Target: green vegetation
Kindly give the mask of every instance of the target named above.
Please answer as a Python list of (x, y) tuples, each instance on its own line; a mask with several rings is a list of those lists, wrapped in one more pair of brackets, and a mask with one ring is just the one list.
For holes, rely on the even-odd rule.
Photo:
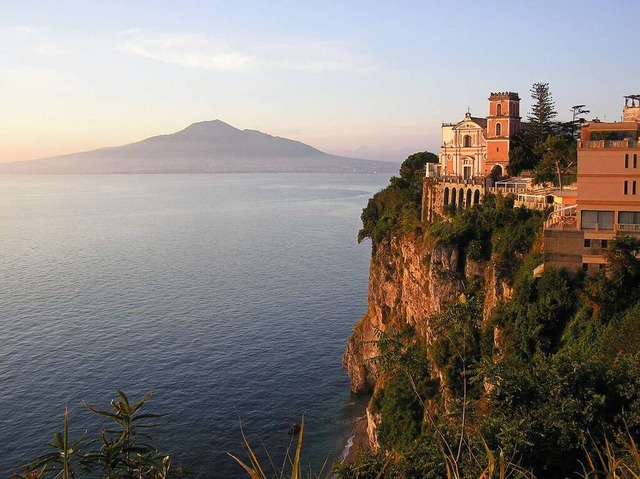
[(421, 226), (420, 217), (421, 199), (425, 165), (429, 163), (436, 163), (438, 159), (437, 155), (429, 152), (421, 152), (409, 156), (402, 164), (400, 168), (400, 176), (391, 178), (389, 186), (377, 193), (370, 199), (361, 216), (363, 227), (358, 234), (359, 243), (368, 237), (372, 240), (374, 247), (385, 239), (391, 238), (395, 233), (405, 233), (413, 231), (419, 231)]
[(513, 207), (513, 199), (509, 197), (487, 195), (482, 204), (458, 211), (446, 221), (434, 222), (429, 228), (429, 233), (436, 241), (456, 245), (466, 254), (466, 258), (477, 261), (493, 258), (496, 263), (514, 272), (525, 253), (531, 249), (539, 233), (544, 220), (544, 214), (539, 211)]
[[(512, 477), (565, 478), (582, 471), (582, 477), (640, 477), (640, 461), (635, 446), (640, 429), (640, 242), (635, 238), (619, 237), (610, 245), (607, 270), (593, 277), (577, 276), (549, 267), (537, 278), (532, 271), (542, 263), (542, 255), (534, 250), (544, 217), (542, 213), (514, 207), (510, 198), (489, 196), (481, 205), (451, 213), (449, 217), (430, 225), (425, 233), (432, 241), (458, 245), (464, 261), (490, 261), (497, 275), (512, 284), (512, 298), (496, 305), (490, 317), (484, 317), (483, 285), (467, 285), (471, 297), (428, 319), (434, 339), (429, 344), (409, 330), (381, 335), (378, 342), (382, 374), (372, 402), (372, 412), (379, 415), (378, 437), (382, 452), (364, 452), (355, 464), (335, 466), (338, 479), (362, 477), (408, 478), (449, 477), (503, 477), (496, 468), (491, 475), (486, 472), (488, 464), (500, 462)], [(547, 160), (558, 170), (555, 148), (571, 155), (564, 138), (551, 137), (544, 142), (550, 149)], [(403, 231), (398, 223), (385, 224), (385, 231)], [(375, 222), (367, 227), (376, 231)]]
[(165, 479), (189, 477), (183, 469), (173, 467), (170, 457), (157, 449), (147, 431), (158, 426), (156, 421), (165, 414), (141, 412), (151, 398), (150, 394), (132, 404), (122, 391), (117, 391), (118, 399), (110, 402), (111, 410), (101, 410), (85, 404), (85, 408), (92, 413), (112, 421), (111, 428), (104, 429), (94, 438), (87, 438), (86, 433), (80, 439), (72, 440), (69, 433), (69, 418), (66, 408), (63, 419), (63, 431), (55, 433), (52, 442), (47, 445), (51, 451), (22, 466), (25, 473), (14, 476), (20, 479), (67, 479), (84, 477), (110, 479)]
[[(304, 434), (304, 416), (300, 424), (300, 429), (298, 432), (298, 439), (293, 459), (289, 453), (291, 443), (286, 451), (284, 464), (281, 469), (277, 471), (273, 477), (276, 479), (283, 479), (287, 478), (294, 479), (302, 479), (301, 465), (300, 460)], [(242, 436), (245, 449), (249, 459), (247, 464), (236, 456), (229, 454), (245, 471), (251, 479), (267, 479), (272, 476), (264, 471), (269, 471), (270, 467), (263, 466), (242, 431)], [(320, 472), (317, 477), (321, 477), (323, 472)]]
[(528, 131), (536, 144), (544, 141), (548, 137), (554, 133), (554, 120), (557, 114), (551, 92), (548, 83), (538, 82), (533, 85), (530, 91), (533, 102), (531, 112), (527, 117), (529, 125)]
[[(640, 477), (640, 456), (636, 448), (640, 422), (640, 240), (622, 236), (613, 241), (608, 253), (608, 268), (594, 276), (574, 275), (549, 267), (535, 278), (532, 271), (543, 262), (537, 247), (545, 214), (513, 206), (512, 198), (489, 195), (480, 206), (454, 211), (425, 228), (424, 235), (433, 245), (439, 242), (459, 247), (458, 274), (467, 281), (467, 297), (443, 312), (423, 320), (430, 326), (430, 342), (409, 330), (380, 334), (378, 341), (380, 378), (370, 408), (377, 417), (380, 452), (363, 452), (355, 464), (340, 464), (333, 469), (339, 479), (370, 477), (398, 478), (463, 477), (612, 477)], [(542, 153), (536, 172), (546, 180), (563, 184), (575, 162), (574, 140), (559, 136), (548, 136), (533, 148)], [(463, 276), (465, 261), (489, 262), (495, 275), (512, 286), (511, 298), (498, 303), (487, 316), (484, 284)], [(404, 230), (398, 214), (383, 229), (400, 235)], [(376, 231), (375, 218), (363, 215), (369, 231)], [(382, 196), (376, 206), (379, 211), (388, 211)], [(533, 144), (532, 137), (523, 136), (525, 149)], [(492, 463), (493, 473), (486, 473)]]
[(524, 170), (533, 171), (536, 183), (550, 182), (561, 187), (576, 180), (576, 126), (580, 119), (576, 119), (575, 115), (589, 110), (574, 110), (574, 120), (567, 123), (554, 122), (557, 113), (554, 109), (554, 104), (548, 83), (537, 83), (532, 86), (531, 91), (533, 102), (531, 114), (527, 117), (528, 123), (513, 138), (509, 153), (509, 161), (508, 172), (512, 175), (518, 175)]

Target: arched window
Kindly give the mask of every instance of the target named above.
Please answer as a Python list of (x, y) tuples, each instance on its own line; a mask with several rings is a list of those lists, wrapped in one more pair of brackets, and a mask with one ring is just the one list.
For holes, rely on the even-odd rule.
[(459, 194), (458, 205), (459, 207), (463, 207), (464, 205), (464, 192), (462, 188), (459, 189)]
[(496, 126), (496, 136), (501, 136), (502, 134), (502, 127), (500, 123), (497, 123)]
[(468, 189), (466, 195), (466, 205), (467, 207), (471, 206), (472, 197), (472, 193), (471, 189)]
[(463, 139), (463, 147), (471, 147), (471, 136), (469, 135), (465, 135)]
[(497, 104), (496, 111), (497, 116), (502, 116), (502, 106), (501, 104)]
[(474, 204), (479, 204), (480, 200), (480, 192), (479, 190), (475, 190), (474, 197)]
[(447, 206), (449, 203), (449, 189), (447, 186), (444, 191), (444, 206)]
[(451, 203), (452, 205), (456, 205), (456, 188), (453, 188), (452, 191)]

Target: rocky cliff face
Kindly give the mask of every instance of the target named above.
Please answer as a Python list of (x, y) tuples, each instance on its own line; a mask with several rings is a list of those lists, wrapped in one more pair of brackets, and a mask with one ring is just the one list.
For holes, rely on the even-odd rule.
[(433, 333), (429, 324), (429, 317), (442, 310), (443, 306), (456, 300), (464, 290), (463, 276), (460, 272), (461, 258), (457, 247), (449, 245), (438, 245), (432, 248), (428, 246), (420, 235), (408, 235), (394, 238), (377, 245), (371, 259), (369, 283), (368, 310), (356, 326), (347, 346), (342, 365), (349, 371), (352, 390), (357, 393), (372, 391), (377, 377), (376, 367), (370, 360), (378, 355), (375, 342), (378, 338), (378, 332), (384, 332), (390, 329), (399, 330), (408, 325), (415, 327), (416, 333), (430, 341)]
[[(417, 334), (429, 343), (434, 339), (434, 332), (429, 318), (460, 298), (466, 291), (466, 285), (478, 280), (484, 284), (485, 302), (483, 318), (487, 320), (498, 301), (511, 297), (511, 289), (507, 281), (492, 262), (467, 260), (457, 246), (441, 244), (432, 245), (423, 235), (411, 234), (383, 241), (375, 247), (370, 264), (368, 310), (355, 327), (343, 357), (343, 365), (349, 372), (352, 391), (356, 393), (372, 392), (376, 386), (378, 371), (372, 359), (379, 354), (376, 343), (379, 332), (402, 329), (408, 325), (414, 327)], [(370, 446), (377, 448), (375, 417), (368, 412), (368, 430)], [(499, 332), (496, 332), (496, 343), (499, 343)]]
[(483, 319), (487, 321), (498, 302), (511, 297), (512, 289), (508, 278), (490, 261), (472, 261), (465, 258), (457, 246), (439, 244), (432, 246), (419, 234), (397, 237), (377, 245), (371, 258), (369, 282), (368, 310), (355, 327), (343, 357), (343, 364), (351, 379), (352, 391), (356, 393), (371, 392), (375, 386), (377, 371), (371, 360), (379, 354), (376, 345), (379, 333), (390, 329), (399, 330), (406, 326), (413, 326), (418, 334), (430, 343), (435, 337), (428, 318), (441, 311), (445, 306), (458, 300), (461, 294), (466, 293), (466, 285), (473, 281), (480, 281), (484, 286), (484, 302)]

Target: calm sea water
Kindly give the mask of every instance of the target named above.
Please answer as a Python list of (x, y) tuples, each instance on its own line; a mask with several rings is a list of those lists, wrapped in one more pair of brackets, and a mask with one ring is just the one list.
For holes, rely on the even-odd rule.
[(349, 393), (348, 376), (341, 368), (341, 354), (354, 324), (365, 310), (370, 245), (356, 243), (360, 212), (370, 195), (388, 183), (385, 175), (118, 175), (96, 176), (0, 177), (0, 477), (8, 477), (14, 466), (45, 451), (44, 445), (61, 426), (64, 406), (68, 402), (73, 431), (98, 432), (101, 423), (82, 409), (82, 401), (105, 407), (119, 387), (135, 398), (153, 391), (152, 410), (171, 413), (154, 435), (162, 448), (201, 477), (246, 477), (226, 453), (242, 454), (239, 417), (252, 443), (259, 448), (261, 440), (277, 456), (289, 440), (288, 427), (306, 414), (305, 462), (317, 470), (324, 459), (339, 457), (350, 433), (357, 402)]

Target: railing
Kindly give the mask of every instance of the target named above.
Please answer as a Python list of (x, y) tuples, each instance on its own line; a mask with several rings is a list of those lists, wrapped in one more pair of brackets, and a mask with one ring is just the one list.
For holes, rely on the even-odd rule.
[(576, 217), (577, 209), (577, 205), (571, 205), (556, 210), (551, 213), (544, 224), (544, 229), (575, 229), (577, 225)]
[(523, 206), (532, 209), (543, 210), (553, 205), (547, 203), (547, 199), (546, 195), (536, 195), (518, 194), (518, 195), (514, 202), (514, 206), (517, 207)]
[(465, 179), (461, 176), (457, 175), (445, 175), (437, 178), (438, 182), (444, 183), (455, 184), (460, 184), (468, 186), (475, 185), (484, 186), (485, 182), (485, 178), (481, 176), (474, 177)]
[(617, 224), (618, 230), (625, 231), (640, 231), (640, 224)]
[(601, 140), (579, 141), (579, 148), (601, 149), (610, 148), (634, 148), (638, 147), (638, 141), (631, 139), (625, 139), (623, 140)]

